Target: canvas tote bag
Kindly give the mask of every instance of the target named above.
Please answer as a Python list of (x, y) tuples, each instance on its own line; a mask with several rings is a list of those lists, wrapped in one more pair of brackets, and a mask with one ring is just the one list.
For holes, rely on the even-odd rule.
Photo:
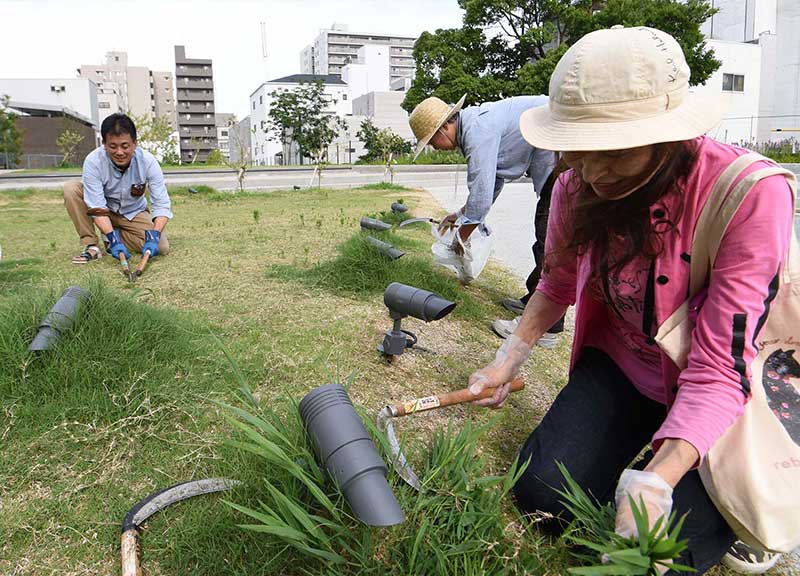
[[(757, 355), (751, 364), (751, 397), (743, 413), (711, 448), (699, 469), (704, 486), (715, 505), (739, 538), (750, 546), (777, 552), (789, 552), (800, 546), (800, 256), (794, 231), (780, 283), (774, 298), (769, 304), (769, 316), (756, 337)], [(758, 169), (745, 177), (731, 190), (731, 185), (745, 168), (765, 158), (752, 152), (739, 157), (720, 175), (698, 219), (692, 246), (689, 299), (659, 327), (655, 340), (680, 369), (686, 368), (694, 324), (689, 318), (689, 300), (705, 286), (726, 228), (749, 191), (759, 180), (777, 174), (784, 175), (796, 195), (796, 177), (790, 172), (778, 167)]]

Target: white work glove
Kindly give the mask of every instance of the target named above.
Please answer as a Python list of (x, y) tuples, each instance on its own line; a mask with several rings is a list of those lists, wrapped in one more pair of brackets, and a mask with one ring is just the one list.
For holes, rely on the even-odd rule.
[(446, 232), (455, 225), (461, 214), (460, 212), (455, 212), (448, 215), (442, 219), (438, 226), (438, 230), (441, 235)]
[(531, 352), (531, 346), (527, 344), (520, 338), (513, 334), (507, 337), (496, 353), (495, 361), (472, 374), (469, 379), (469, 390), (474, 395), (478, 395), (486, 388), (495, 388), (495, 393), (491, 398), (475, 401), (475, 404), (495, 408), (501, 407), (510, 392), (511, 380), (518, 375), (520, 367), (526, 362)]
[(666, 523), (671, 512), (673, 489), (661, 476), (654, 472), (625, 469), (621, 476), (615, 494), (617, 511), (615, 527), (616, 533), (628, 538), (638, 538), (638, 532), (628, 496), (632, 497), (637, 507), (641, 507), (640, 497), (643, 501), (648, 515), (649, 526), (651, 529), (660, 517), (665, 517), (662, 526)]

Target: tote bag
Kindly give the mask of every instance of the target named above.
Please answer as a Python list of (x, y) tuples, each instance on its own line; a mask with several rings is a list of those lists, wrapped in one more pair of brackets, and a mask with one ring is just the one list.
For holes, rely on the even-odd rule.
[[(789, 552), (800, 546), (800, 259), (796, 237), (792, 232), (790, 247), (777, 293), (769, 304), (769, 316), (756, 337), (757, 354), (751, 364), (751, 397), (742, 414), (710, 449), (699, 470), (704, 486), (715, 505), (739, 538), (750, 546), (776, 552)], [(752, 187), (761, 179), (778, 174), (784, 175), (795, 194), (796, 180), (794, 174), (778, 167), (758, 169), (745, 177), (731, 190), (731, 185), (746, 167), (765, 158), (752, 152), (738, 158), (720, 175), (698, 219), (693, 240), (689, 295), (686, 302), (661, 325), (655, 338), (661, 348), (680, 369), (686, 368), (693, 324), (689, 317), (689, 300), (705, 285), (727, 226)]]

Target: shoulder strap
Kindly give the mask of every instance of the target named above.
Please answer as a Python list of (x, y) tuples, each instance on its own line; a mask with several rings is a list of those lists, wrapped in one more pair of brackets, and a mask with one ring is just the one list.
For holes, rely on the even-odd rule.
[[(692, 245), (689, 298), (693, 296), (702, 288), (706, 281), (727, 228), (739, 207), (755, 184), (762, 179), (778, 174), (784, 175), (794, 195), (796, 192), (796, 176), (791, 172), (779, 167), (771, 167), (758, 170), (746, 176), (728, 193), (732, 184), (741, 173), (754, 163), (767, 159), (756, 153), (752, 152), (739, 157), (726, 168), (717, 179), (696, 223)], [(788, 277), (793, 250), (791, 248), (785, 271)]]

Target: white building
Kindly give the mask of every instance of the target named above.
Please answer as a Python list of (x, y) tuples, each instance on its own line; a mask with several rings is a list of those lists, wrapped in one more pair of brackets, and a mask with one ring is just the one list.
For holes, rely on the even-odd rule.
[(20, 105), (41, 105), (53, 107), (60, 110), (67, 109), (90, 121), (97, 131), (101, 123), (98, 114), (98, 86), (92, 81), (85, 78), (73, 78), (71, 79), (0, 79), (0, 96), (6, 95), (10, 97), (11, 102)]
[(762, 47), (758, 44), (716, 40), (706, 40), (707, 47), (714, 49), (715, 57), (723, 63), (708, 79), (705, 84), (692, 87), (691, 92), (707, 94), (713, 93), (725, 98), (727, 108), (723, 121), (709, 133), (719, 141), (730, 143), (751, 142), (757, 138), (759, 122), (758, 113), (761, 88)]
[(365, 45), (379, 45), (389, 47), (390, 81), (404, 77), (413, 78), (415, 70), (413, 49), (416, 37), (373, 33), (365, 33), (349, 32), (346, 24), (334, 23), (330, 29), (321, 29), (314, 42), (302, 50), (300, 56), (301, 74), (343, 74), (342, 70), (347, 64), (358, 60), (358, 49)]
[(267, 121), (273, 98), (271, 94), (277, 91), (289, 91), (295, 89), (304, 83), (313, 83), (319, 81), (323, 82), (324, 92), (330, 99), (327, 111), (342, 118), (350, 116), (352, 108), (347, 86), (338, 75), (299, 74), (277, 79), (264, 83), (250, 95), (250, 124), (254, 131), (251, 139), (253, 164), (260, 165), (291, 164), (300, 164), (296, 145), (285, 145), (279, 142), (277, 135), (267, 133)]
[[(777, 141), (791, 137), (800, 138), (800, 33), (800, 0), (715, 0), (714, 6), (721, 11), (706, 22), (702, 29), (717, 51), (718, 46), (714, 41), (722, 41), (717, 56), (723, 63), (719, 71), (706, 83), (706, 87), (720, 86), (731, 87), (731, 105), (718, 137), (724, 140), (724, 129), (730, 134), (728, 141)], [(759, 51), (733, 48), (734, 43), (740, 46), (757, 46)], [(758, 92), (755, 97), (752, 92), (757, 86)], [(746, 61), (757, 58), (759, 63)]]
[(235, 123), (235, 115), (231, 113), (223, 113), (217, 112), (215, 115), (215, 121), (217, 141), (217, 147), (225, 159), (230, 159), (230, 134), (231, 128)]
[(356, 61), (349, 63), (342, 68), (341, 77), (348, 87), (350, 98), (354, 99), (370, 92), (385, 92), (390, 90), (390, 46), (366, 45), (358, 49), (358, 57)]

